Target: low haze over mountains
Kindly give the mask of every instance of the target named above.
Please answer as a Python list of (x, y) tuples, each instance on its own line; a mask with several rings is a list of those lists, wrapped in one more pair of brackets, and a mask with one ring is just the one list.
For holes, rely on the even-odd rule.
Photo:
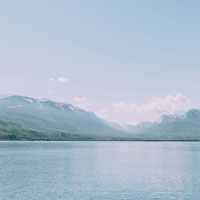
[(200, 110), (193, 109), (187, 112), (183, 115), (164, 115), (160, 121), (155, 123), (149, 122), (142, 122), (135, 126), (131, 125), (121, 126), (120, 125), (104, 121), (91, 112), (86, 111), (70, 104), (61, 103), (49, 100), (40, 100), (28, 97), (13, 95), (2, 95), (0, 98), (0, 139), (3, 140), (200, 140)]

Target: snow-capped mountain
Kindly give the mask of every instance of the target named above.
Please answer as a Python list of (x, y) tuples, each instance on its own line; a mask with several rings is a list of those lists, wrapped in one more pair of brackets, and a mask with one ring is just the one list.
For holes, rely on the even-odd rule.
[(0, 140), (77, 140), (200, 140), (200, 109), (193, 109), (181, 115), (163, 115), (159, 121), (153, 123), (151, 122), (142, 122), (137, 125), (121, 125), (107, 122), (97, 117), (94, 113), (86, 111), (70, 104), (58, 102), (46, 99), (37, 99), (23, 96), (13, 95), (0, 95)]
[[(34, 131), (39, 132), (45, 133), (45, 137), (48, 139), (62, 139), (73, 138), (85, 139), (91, 137), (94, 139), (99, 139), (110, 138), (122, 135), (122, 132), (116, 130), (105, 123), (93, 113), (84, 110), (70, 104), (62, 103), (50, 100), (45, 99), (41, 99), (41, 100), (23, 96), (11, 95), (0, 95), (0, 120), (8, 124), (12, 127), (10, 124), (15, 125), (15, 127), (19, 126), (24, 129), (29, 129)], [(37, 133), (35, 137), (37, 138)]]
[(181, 115), (164, 115), (162, 116), (160, 121), (159, 122), (155, 122), (153, 125), (146, 129), (136, 134), (139, 138), (147, 140), (200, 140), (200, 110), (198, 109), (192, 109), (187, 112)]
[(110, 126), (123, 131), (130, 132), (132, 133), (132, 139), (137, 140), (200, 140), (200, 109), (192, 109), (188, 111), (188, 112), (180, 114), (168, 115), (162, 115), (159, 120), (153, 123), (151, 122), (142, 122), (136, 125), (119, 125), (121, 124), (110, 123)]

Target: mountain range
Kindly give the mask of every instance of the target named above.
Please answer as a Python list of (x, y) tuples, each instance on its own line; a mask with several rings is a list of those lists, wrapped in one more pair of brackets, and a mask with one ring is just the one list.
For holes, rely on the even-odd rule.
[(41, 100), (23, 96), (13, 95), (0, 95), (0, 139), (33, 140), (109, 140), (120, 139), (125, 136), (127, 138), (130, 134), (121, 131), (113, 128), (108, 125), (101, 119), (97, 117), (94, 113), (86, 111), (70, 104), (62, 103), (46, 99), (41, 99)]
[(190, 110), (182, 115), (163, 115), (160, 121), (156, 122), (142, 122), (137, 125), (122, 125), (105, 121), (94, 114), (70, 104), (58, 102), (46, 99), (38, 99), (16, 95), (0, 95), (0, 140), (193, 140), (200, 140), (200, 110), (196, 109)]

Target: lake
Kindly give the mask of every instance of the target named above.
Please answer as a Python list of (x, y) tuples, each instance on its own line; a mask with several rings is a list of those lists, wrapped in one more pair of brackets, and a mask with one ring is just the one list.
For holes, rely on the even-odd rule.
[(161, 199), (165, 200), (174, 199), (179, 200), (186, 199), (190, 200), (195, 199), (200, 199), (200, 143), (196, 142), (0, 142), (0, 199), (3, 200), (141, 200), (146, 200), (150, 199), (154, 200)]

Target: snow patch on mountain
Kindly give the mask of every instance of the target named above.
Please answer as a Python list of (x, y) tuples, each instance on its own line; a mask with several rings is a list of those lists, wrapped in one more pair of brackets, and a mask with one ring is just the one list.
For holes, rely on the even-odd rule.
[(60, 103), (55, 103), (55, 106), (59, 107), (63, 112), (64, 110), (63, 105)]
[(31, 98), (23, 98), (23, 100), (29, 102), (29, 103), (33, 103), (34, 100)]

